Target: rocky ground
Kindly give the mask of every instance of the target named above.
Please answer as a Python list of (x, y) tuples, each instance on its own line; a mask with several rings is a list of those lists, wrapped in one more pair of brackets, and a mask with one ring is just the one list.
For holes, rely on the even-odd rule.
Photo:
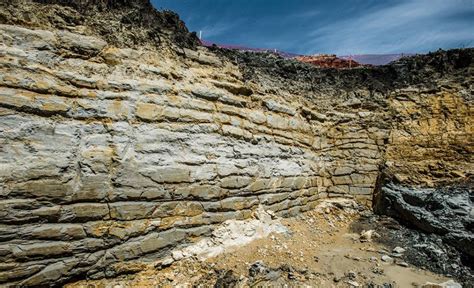
[(303, 286), (310, 287), (462, 287), (472, 287), (474, 273), (470, 268), (464, 265), (455, 249), (446, 246), (436, 237), (429, 236), (404, 227), (391, 218), (374, 215), (372, 212), (350, 200), (331, 200), (322, 202), (316, 209), (293, 218), (275, 220), (287, 228), (243, 245), (226, 247), (221, 254), (206, 258), (198, 255), (173, 262), (158, 262), (136, 275), (124, 275), (118, 278), (92, 281), (82, 281), (67, 285), (67, 287), (233, 287), (299, 287)]

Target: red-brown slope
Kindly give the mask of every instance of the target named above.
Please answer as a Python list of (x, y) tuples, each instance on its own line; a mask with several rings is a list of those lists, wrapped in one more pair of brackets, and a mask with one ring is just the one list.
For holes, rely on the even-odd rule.
[(294, 58), (297, 60), (305, 63), (309, 63), (316, 66), (326, 68), (351, 68), (358, 67), (363, 65), (353, 60), (349, 59), (350, 60), (339, 58), (335, 55), (327, 54), (318, 54), (320, 55), (304, 56), (299, 56)]

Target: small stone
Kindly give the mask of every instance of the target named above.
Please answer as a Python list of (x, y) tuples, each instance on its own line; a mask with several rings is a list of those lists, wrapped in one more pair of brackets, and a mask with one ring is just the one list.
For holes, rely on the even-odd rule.
[(291, 280), (295, 280), (297, 277), (296, 276), (293, 272), (289, 272), (288, 275), (288, 279)]
[(270, 270), (265, 264), (262, 260), (259, 260), (250, 265), (249, 270), (249, 274), (251, 277), (255, 277), (258, 275), (264, 275), (269, 273), (270, 271)]
[(410, 265), (408, 263), (401, 261), (403, 262), (397, 262), (396, 264), (403, 267), (407, 267)]
[(172, 258), (176, 261), (180, 260), (184, 258), (184, 256), (182, 252), (183, 251), (173, 251), (172, 254)]
[(383, 255), (381, 258), (382, 261), (391, 263), (391, 261), (392, 263), (394, 259), (391, 257), (387, 255)]
[(405, 252), (406, 250), (406, 249), (396, 246), (398, 247), (396, 247), (392, 250), (394, 253), (401, 254)]
[(351, 280), (345, 282), (350, 285), (352, 287), (358, 287), (360, 286), (359, 283), (358, 283), (355, 281), (349, 281)]
[(161, 269), (165, 268), (170, 266), (174, 261), (172, 257), (165, 257), (167, 258), (163, 259), (155, 264), (155, 267)]

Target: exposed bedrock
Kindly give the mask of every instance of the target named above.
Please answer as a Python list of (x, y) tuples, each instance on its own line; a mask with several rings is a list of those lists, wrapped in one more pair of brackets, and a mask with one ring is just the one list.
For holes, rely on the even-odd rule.
[[(0, 17), (0, 147), (0, 285), (57, 285), (76, 277), (108, 277), (127, 272), (145, 263), (165, 257), (173, 249), (198, 240), (226, 219), (247, 219), (259, 205), (280, 215), (292, 215), (313, 208), (318, 199), (336, 196), (353, 197), (369, 205), (382, 166), (401, 184), (431, 186), (439, 182), (460, 181), (472, 175), (472, 99), (473, 49), (456, 50), (406, 59), (388, 66), (348, 70), (318, 69), (307, 65), (268, 56), (210, 50), (200, 47), (193, 50), (187, 30), (174, 26), (124, 23), (123, 15), (148, 1), (130, 1), (128, 10), (117, 1), (13, 1), (3, 4)], [(107, 4), (82, 14), (80, 3)], [(161, 41), (155, 43), (143, 33), (155, 29)], [(98, 28), (116, 27), (114, 34)], [(44, 4), (36, 2), (53, 2), (68, 5)], [(176, 38), (175, 27), (184, 38)]]
[(375, 211), (392, 217), (409, 226), (430, 234), (433, 233), (441, 236), (445, 242), (452, 245), (465, 254), (467, 259), (466, 263), (471, 263), (474, 258), (474, 207), (473, 202), (474, 198), (473, 179), (466, 182), (433, 188), (402, 187), (393, 183), (387, 184), (382, 187), (375, 203)]
[(102, 38), (112, 45), (119, 47), (138, 47), (146, 45), (151, 45), (163, 48), (173, 43), (181, 47), (194, 48), (201, 43), (195, 33), (190, 33), (184, 23), (177, 14), (171, 11), (156, 11), (149, 0), (11, 0), (0, 2), (0, 23), (46, 29), (62, 29), (83, 34), (94, 35)]

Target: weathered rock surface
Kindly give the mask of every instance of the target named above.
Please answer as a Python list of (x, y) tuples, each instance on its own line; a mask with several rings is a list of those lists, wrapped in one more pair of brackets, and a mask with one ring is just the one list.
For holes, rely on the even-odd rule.
[(388, 184), (382, 187), (378, 200), (375, 204), (376, 212), (382, 213), (400, 220), (400, 221), (427, 233), (433, 233), (442, 236), (442, 239), (464, 253), (471, 263), (474, 258), (474, 205), (472, 201), (474, 198), (474, 191), (471, 180), (463, 185), (447, 186), (435, 188), (412, 188), (402, 187), (392, 184)]
[[(416, 227), (412, 224), (408, 225), (407, 221), (400, 219), (400, 215), (396, 215), (398, 220), (388, 216), (369, 213), (365, 210), (359, 219), (351, 223), (353, 231), (360, 234), (360, 241), (367, 241), (362, 238), (367, 231), (371, 231), (378, 234), (378, 237), (374, 238), (372, 243), (380, 243), (388, 246), (384, 249), (376, 251), (381, 254), (375, 259), (381, 259), (381, 256), (390, 256), (392, 265), (430, 270), (438, 275), (443, 275), (454, 279), (458, 282), (462, 283), (463, 287), (471, 287), (474, 282), (474, 274), (472, 257), (467, 254), (460, 251), (447, 241), (443, 240), (443, 236), (433, 233), (428, 233)], [(397, 277), (397, 281), (403, 281), (405, 274), (403, 273)], [(405, 286), (409, 286), (411, 282), (405, 282)], [(393, 213), (393, 209), (386, 210)]]
[(12, 0), (0, 2), (0, 22), (4, 24), (17, 25), (47, 29), (60, 29), (72, 32), (84, 33), (100, 37), (109, 43), (119, 47), (138, 47), (146, 45), (165, 47), (172, 43), (185, 48), (194, 48), (201, 43), (195, 33), (190, 33), (177, 14), (171, 11), (156, 11), (149, 0), (134, 0), (130, 1), (124, 0)]
[[(404, 60), (391, 66), (343, 71), (316, 68), (292, 61), (227, 51), (213, 51), (200, 47), (193, 50), (193, 38), (175, 17), (148, 11), (149, 1), (40, 1), (56, 4), (45, 4), (29, 1), (1, 2), (0, 19), (0, 141), (0, 284), (29, 286), (59, 284), (73, 277), (101, 278), (128, 272), (124, 263), (135, 264), (165, 258), (174, 247), (186, 245), (210, 233), (215, 225), (229, 219), (248, 219), (259, 205), (280, 215), (293, 215), (312, 208), (319, 198), (338, 196), (354, 197), (369, 204), (382, 164), (403, 181), (423, 184), (443, 181), (463, 179), (472, 173), (472, 69), (473, 49), (456, 50)], [(418, 145), (409, 158), (402, 155), (413, 143)], [(131, 21), (143, 16), (145, 23)]]

